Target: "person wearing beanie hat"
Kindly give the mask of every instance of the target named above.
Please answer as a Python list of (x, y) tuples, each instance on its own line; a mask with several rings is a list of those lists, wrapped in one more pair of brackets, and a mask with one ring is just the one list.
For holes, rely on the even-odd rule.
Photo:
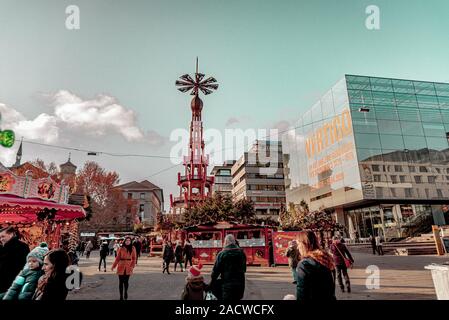
[(204, 280), (203, 276), (201, 274), (202, 265), (201, 264), (195, 265), (187, 269), (188, 275), (186, 278), (186, 284), (183, 292), (181, 298), (183, 300), (204, 300), (205, 294), (208, 287)]
[(43, 274), (42, 268), (45, 255), (47, 254), (49, 250), (46, 243), (41, 243), (38, 247), (34, 248), (27, 256), (27, 262), (23, 269), (15, 279), (11, 286), (5, 294), (2, 299), (5, 300), (31, 300), (32, 297), (36, 289), (39, 279)]

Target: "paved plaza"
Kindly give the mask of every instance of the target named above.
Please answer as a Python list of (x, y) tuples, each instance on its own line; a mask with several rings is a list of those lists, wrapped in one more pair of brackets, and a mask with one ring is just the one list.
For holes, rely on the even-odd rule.
[[(349, 272), (352, 284), (352, 293), (341, 293), (337, 288), (337, 300), (370, 300), (375, 299), (396, 300), (413, 300), (436, 299), (430, 271), (423, 268), (430, 263), (441, 263), (449, 261), (449, 257), (425, 256), (375, 256), (364, 253), (354, 253), (355, 265)], [(140, 258), (134, 274), (130, 279), (129, 300), (147, 299), (178, 300), (182, 292), (187, 272), (174, 272), (170, 275), (161, 273), (161, 259), (156, 257), (150, 258), (144, 256)], [(281, 299), (287, 294), (295, 294), (295, 286), (292, 282), (291, 274), (288, 266), (279, 266), (274, 268), (262, 267), (249, 267), (247, 274), (245, 300), (274, 300)], [(84, 279), (81, 289), (73, 291), (68, 296), (68, 300), (118, 300), (118, 276), (110, 270), (114, 257), (107, 257), (107, 272), (98, 272), (98, 252), (93, 252), (89, 260), (81, 256), (80, 267), (84, 275)], [(365, 269), (371, 265), (379, 266), (380, 273), (380, 289), (368, 289), (365, 284), (369, 275)], [(211, 266), (203, 266), (203, 272), (206, 282), (210, 281)]]

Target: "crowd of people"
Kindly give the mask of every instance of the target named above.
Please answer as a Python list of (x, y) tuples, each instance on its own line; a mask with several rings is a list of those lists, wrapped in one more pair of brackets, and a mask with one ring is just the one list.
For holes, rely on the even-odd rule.
[[(30, 251), (28, 245), (20, 240), (16, 230), (11, 227), (0, 230), (0, 299), (7, 300), (65, 300), (69, 291), (66, 285), (68, 266), (77, 264), (79, 259), (76, 253), (68, 249), (68, 242), (62, 242), (62, 249), (50, 250), (44, 242)], [(296, 285), (296, 299), (301, 301), (312, 300), (336, 300), (335, 290), (337, 283), (342, 292), (352, 292), (348, 271), (354, 260), (342, 238), (337, 235), (324, 247), (313, 231), (303, 231), (298, 233), (297, 239), (290, 242), (285, 254), (288, 258), (294, 284)], [(181, 295), (182, 300), (210, 300), (237, 301), (243, 298), (245, 290), (245, 278), (247, 259), (244, 251), (231, 233), (225, 237), (223, 249), (218, 253), (210, 275), (211, 281), (207, 284), (201, 272), (202, 264), (193, 265), (194, 249), (188, 238), (184, 243), (179, 240), (174, 245), (169, 241), (164, 241), (162, 256), (162, 273), (170, 274), (170, 264), (174, 262), (173, 271), (187, 272), (186, 282)], [(107, 256), (113, 256), (111, 271), (117, 270), (120, 300), (128, 300), (129, 279), (133, 274), (143, 247), (141, 239), (137, 237), (133, 239), (129, 236), (121, 240), (102, 241), (100, 245), (98, 271), (107, 271)], [(92, 241), (79, 244), (77, 251), (88, 259), (95, 246)], [(377, 237), (372, 240), (373, 252), (381, 254), (381, 238)], [(284, 299), (291, 299), (294, 295), (288, 295)]]

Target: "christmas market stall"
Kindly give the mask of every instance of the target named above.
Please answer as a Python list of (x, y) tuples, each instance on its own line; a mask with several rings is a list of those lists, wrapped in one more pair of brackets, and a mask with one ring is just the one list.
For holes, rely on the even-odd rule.
[(69, 188), (63, 184), (58, 184), (50, 178), (37, 179), (33, 179), (28, 171), (25, 176), (17, 176), (0, 163), (0, 226), (3, 228), (9, 226), (13, 226), (18, 229), (23, 241), (27, 242), (32, 247), (37, 246), (40, 242), (45, 241), (52, 248), (60, 247), (63, 235), (71, 242), (77, 241), (78, 233), (78, 226), (77, 219), (81, 219), (85, 217), (86, 213), (81, 206), (67, 204), (69, 196)]
[(214, 224), (203, 224), (185, 228), (186, 237), (190, 240), (194, 249), (194, 263), (213, 264), (217, 255), (223, 248), (224, 237), (229, 234), (233, 234), (240, 246), (245, 252), (247, 259), (247, 264), (252, 265), (269, 266), (269, 243), (271, 240), (272, 228), (267, 226), (221, 222)]

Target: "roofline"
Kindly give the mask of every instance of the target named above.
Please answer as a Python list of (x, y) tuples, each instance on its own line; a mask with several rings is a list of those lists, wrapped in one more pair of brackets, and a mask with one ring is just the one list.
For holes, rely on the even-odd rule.
[(409, 79), (397, 78), (387, 77), (371, 76), (352, 74), (345, 74), (344, 76), (346, 79), (346, 76), (352, 76), (369, 78), (384, 79), (396, 80), (405, 81), (422, 82), (429, 83), (444, 84), (448, 85), (449, 83), (449, 82), (440, 82), (424, 80)]

